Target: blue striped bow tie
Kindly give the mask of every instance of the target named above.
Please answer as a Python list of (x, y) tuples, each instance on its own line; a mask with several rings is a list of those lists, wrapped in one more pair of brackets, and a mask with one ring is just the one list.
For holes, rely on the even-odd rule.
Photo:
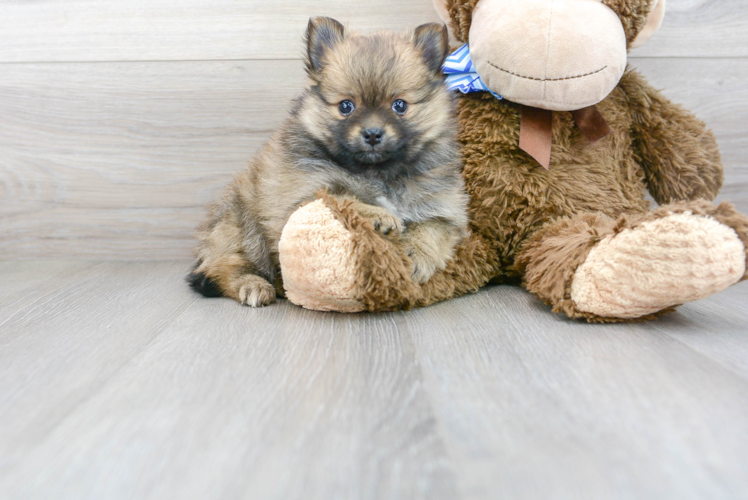
[(446, 58), (442, 70), (446, 77), (446, 81), (449, 91), (458, 90), (463, 93), (483, 91), (488, 91), (498, 99), (503, 99), (502, 96), (491, 90), (485, 85), (476, 71), (470, 56), (468, 44), (465, 44)]

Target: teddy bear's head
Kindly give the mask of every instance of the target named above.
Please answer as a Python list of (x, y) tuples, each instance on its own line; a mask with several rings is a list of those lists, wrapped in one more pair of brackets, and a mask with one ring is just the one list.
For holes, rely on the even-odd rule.
[(539, 108), (561, 111), (577, 110), (600, 102), (614, 89), (626, 69), (627, 50), (640, 45), (658, 29), (665, 12), (665, 0), (433, 0), (437, 10), (450, 27), (451, 33), (459, 43), (469, 43), (472, 60), (479, 75), (488, 87), (510, 101)]

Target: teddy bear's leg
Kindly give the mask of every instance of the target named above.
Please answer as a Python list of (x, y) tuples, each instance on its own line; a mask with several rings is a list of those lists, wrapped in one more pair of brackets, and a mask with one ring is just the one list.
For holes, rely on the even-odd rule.
[(421, 287), (413, 279), (413, 264), (407, 256), (407, 241), (394, 241), (379, 234), (369, 218), (360, 216), (355, 209), (355, 205), (341, 201), (332, 196), (324, 195), (319, 199), (300, 208), (288, 220), (279, 243), (279, 256), (286, 295), (291, 302), (309, 309), (344, 312), (393, 310), (426, 305), (477, 290), (498, 273), (499, 263), (496, 250), (477, 234), (472, 234), (459, 244), (452, 259), (443, 270), (438, 271)]
[(325, 194), (318, 199), (296, 210), (288, 220), (279, 242), (279, 256), (286, 295), (291, 302), (309, 309), (340, 312), (381, 311), (412, 307), (421, 296), (420, 287), (411, 279), (412, 269), (403, 253), (390, 238), (382, 236), (381, 218), (373, 218), (371, 214), (358, 214), (356, 203)]
[(497, 249), (478, 233), (471, 233), (455, 248), (454, 257), (447, 264), (445, 269), (436, 272), (421, 288), (422, 297), (415, 304), (420, 307), (427, 306), (445, 300), (477, 291), (491, 280), (500, 274), (501, 264)]
[(582, 214), (558, 220), (545, 226), (530, 238), (517, 260), (518, 267), (525, 272), (524, 285), (558, 312), (592, 321), (620, 321), (646, 318), (686, 302), (703, 298), (726, 288), (746, 277), (746, 248), (748, 244), (748, 219), (726, 202), (718, 206), (699, 200), (668, 205), (642, 215), (621, 217), (616, 221), (601, 214)]

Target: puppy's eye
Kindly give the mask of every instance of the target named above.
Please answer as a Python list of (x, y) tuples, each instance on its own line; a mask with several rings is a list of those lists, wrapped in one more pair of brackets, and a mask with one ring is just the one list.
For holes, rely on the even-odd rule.
[(405, 114), (408, 108), (408, 104), (404, 101), (402, 99), (398, 99), (393, 102), (392, 107), (393, 110), (396, 114), (401, 115)]
[(343, 100), (339, 105), (339, 111), (343, 116), (347, 116), (351, 114), (354, 110), (355, 106), (353, 102), (349, 100)]

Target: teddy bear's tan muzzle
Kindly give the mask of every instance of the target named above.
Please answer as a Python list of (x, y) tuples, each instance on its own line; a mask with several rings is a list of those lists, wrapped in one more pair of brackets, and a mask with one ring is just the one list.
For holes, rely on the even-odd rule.
[(597, 0), (480, 0), (474, 12), (469, 38), (471, 56), (478, 73), (489, 88), (511, 101), (530, 106), (557, 111), (576, 110), (599, 103), (614, 89), (626, 68), (627, 50), (626, 38), (620, 19), (612, 10)]

